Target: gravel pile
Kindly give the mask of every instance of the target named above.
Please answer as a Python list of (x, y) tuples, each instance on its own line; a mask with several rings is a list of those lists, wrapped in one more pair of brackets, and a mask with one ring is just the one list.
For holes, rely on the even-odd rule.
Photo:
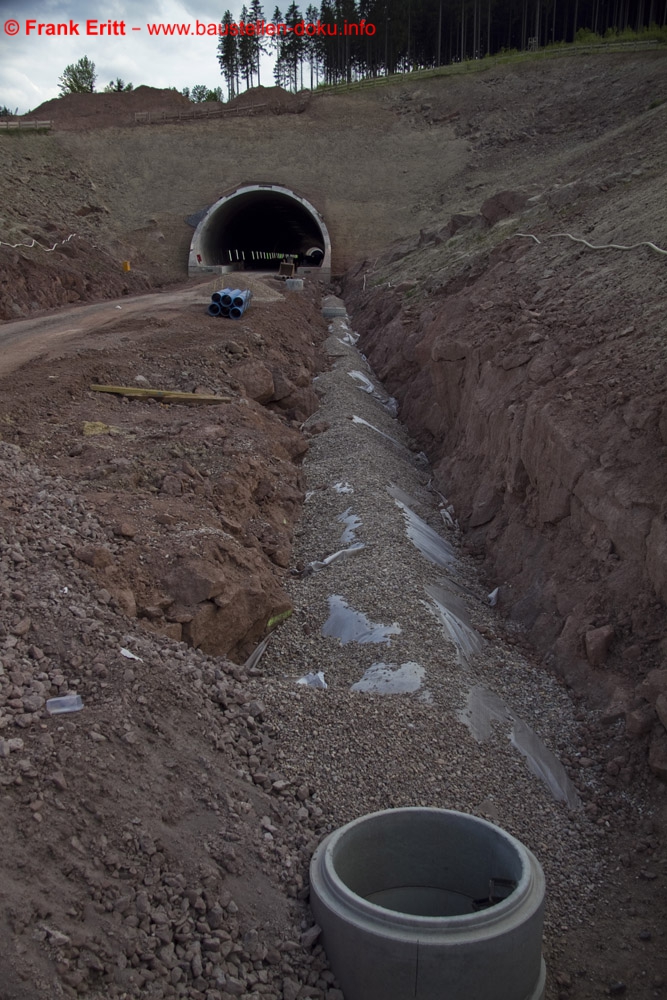
[[(105, 589), (91, 587), (91, 576), (75, 555), (83, 541), (100, 543), (108, 533), (64, 479), (47, 475), (16, 446), (0, 442), (0, 476), (4, 485), (0, 515), (0, 838), (3, 842), (0, 977), (2, 1000), (63, 996), (184, 998), (202, 1000), (315, 997), (342, 1000), (315, 933), (306, 910), (303, 875), (324, 820), (307, 784), (294, 785), (279, 769), (263, 724), (265, 708), (248, 690), (258, 671), (145, 632), (124, 615)], [(79, 694), (81, 710), (61, 715), (49, 714), (51, 699)]]

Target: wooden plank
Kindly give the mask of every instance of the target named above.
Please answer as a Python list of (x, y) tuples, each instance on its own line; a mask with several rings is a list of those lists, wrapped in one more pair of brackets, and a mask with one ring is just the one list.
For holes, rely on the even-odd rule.
[(132, 398), (145, 399), (154, 399), (166, 403), (180, 403), (188, 405), (205, 405), (227, 403), (232, 402), (232, 397), (193, 393), (147, 388), (91, 384), (89, 388), (93, 391), (109, 393)]

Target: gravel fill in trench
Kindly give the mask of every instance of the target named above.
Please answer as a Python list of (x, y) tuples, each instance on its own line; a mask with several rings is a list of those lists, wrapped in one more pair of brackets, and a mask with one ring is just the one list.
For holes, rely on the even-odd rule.
[[(591, 900), (605, 880), (600, 829), (589, 822), (580, 804), (572, 809), (553, 794), (511, 742), (511, 721), (493, 722), (488, 739), (479, 743), (461, 719), (471, 690), (478, 685), (499, 695), (509, 715), (520, 718), (555, 753), (576, 743), (575, 708), (562, 687), (498, 635), (498, 618), (477, 578), (474, 565), (456, 551), (459, 542), (456, 522), (449, 528), (446, 500), (429, 489), (430, 471), (425, 458), (414, 449), (365, 359), (356, 350), (346, 318), (335, 318), (325, 345), (333, 366), (314, 381), (322, 406), (311, 422), (327, 421), (328, 429), (313, 438), (306, 463), (309, 493), (296, 543), (296, 560), (305, 570), (290, 583), (296, 613), (274, 635), (260, 664), (265, 677), (257, 685), (275, 723), (274, 737), (282, 771), (293, 780), (308, 780), (326, 819), (325, 833), (365, 813), (385, 808), (418, 805), (457, 809), (491, 819), (535, 851), (547, 878), (546, 936), (590, 919)], [(447, 578), (482, 644), (480, 652), (466, 657), (447, 636), (426, 590)], [(373, 664), (420, 664), (425, 674), (421, 687), (413, 693), (387, 695), (349, 690)], [(397, 626), (382, 642), (346, 641), (322, 633), (335, 594), (375, 625)], [(455, 550), (455, 565), (447, 571), (423, 556), (407, 536), (405, 514), (396, 502), (396, 494)], [(313, 570), (307, 565), (360, 542), (364, 547)], [(320, 671), (325, 675), (326, 690), (296, 684), (299, 677)], [(376, 386), (373, 394), (360, 378), (349, 375), (360, 371)], [(351, 517), (361, 523), (341, 541)]]

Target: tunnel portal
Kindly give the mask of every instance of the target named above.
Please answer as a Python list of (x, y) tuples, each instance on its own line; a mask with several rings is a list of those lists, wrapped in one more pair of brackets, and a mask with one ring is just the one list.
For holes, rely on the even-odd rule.
[(282, 261), (293, 261), (299, 274), (315, 273), (328, 281), (331, 271), (331, 245), (326, 225), (319, 213), (308, 201), (287, 188), (271, 184), (254, 184), (241, 187), (221, 198), (208, 209), (198, 223), (191, 244), (189, 259), (189, 274), (195, 274), (203, 271), (278, 270)]

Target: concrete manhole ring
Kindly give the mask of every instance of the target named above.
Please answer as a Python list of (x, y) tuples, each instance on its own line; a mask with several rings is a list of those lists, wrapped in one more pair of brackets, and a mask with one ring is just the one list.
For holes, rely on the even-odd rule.
[(333, 832), (316, 850), (311, 863), (311, 908), (323, 933), (322, 938), (329, 962), (348, 1000), (543, 1000), (546, 974), (541, 952), (545, 885), (541, 866), (533, 854), (515, 838), (486, 820), (451, 810), (417, 807), (382, 811), (364, 816)]

